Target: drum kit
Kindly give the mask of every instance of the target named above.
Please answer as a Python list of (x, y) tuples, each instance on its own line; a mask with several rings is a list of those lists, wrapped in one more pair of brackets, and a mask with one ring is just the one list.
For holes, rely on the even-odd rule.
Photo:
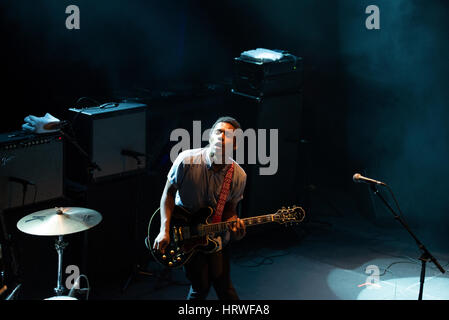
[(63, 236), (66, 235), (84, 231), (94, 227), (101, 222), (102, 218), (100, 213), (91, 209), (76, 207), (57, 207), (54, 208), (38, 211), (24, 217), (18, 221), (17, 228), (21, 231), (28, 234), (42, 236), (56, 236), (55, 247), (58, 254), (58, 264), (57, 285), (55, 289), (56, 296), (45, 300), (65, 300), (72, 298), (64, 295), (66, 288), (62, 286), (62, 268), (63, 252), (69, 243), (64, 242)]

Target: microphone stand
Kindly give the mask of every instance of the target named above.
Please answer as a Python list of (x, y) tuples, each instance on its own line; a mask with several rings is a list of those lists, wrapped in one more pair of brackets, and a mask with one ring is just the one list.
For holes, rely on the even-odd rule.
[[(70, 135), (60, 128), (59, 133), (68, 141), (73, 145), (84, 158), (87, 162), (87, 168), (88, 184), (92, 182), (93, 176), (93, 171), (96, 170), (100, 171), (102, 170), (97, 163), (91, 160), (91, 158), (87, 152), (80, 146), (75, 137)], [(87, 259), (88, 233), (86, 232), (84, 233), (83, 256), (83, 265), (85, 269), (86, 267)], [(61, 237), (55, 244), (58, 254), (58, 258), (60, 254), (62, 260), (62, 252), (67, 244), (63, 242)], [(55, 291), (57, 295), (62, 295), (63, 293), (60, 283), (60, 271), (58, 268), (58, 284), (56, 289), (55, 287)], [(84, 202), (87, 202), (88, 194), (87, 188), (83, 190), (83, 194)], [(69, 126), (74, 136), (73, 129), (72, 124), (70, 122)]]
[[(395, 219), (399, 221), (404, 228), (408, 231), (415, 241), (418, 247), (422, 252), (421, 256), (419, 258), (421, 262), (420, 287), (418, 300), (422, 300), (424, 283), (425, 279), (426, 265), (427, 262), (432, 261), (443, 274), (445, 271), (436, 259), (427, 249), (420, 241), (416, 236), (411, 230), (407, 224), (394, 210), (387, 202), (379, 192), (375, 184), (370, 184), (371, 188), (375, 195), (377, 195), (392, 213)], [(392, 192), (388, 185), (384, 185), (389, 189), (391, 193)]]
[(86, 151), (80, 146), (76, 140), (61, 129), (59, 131), (61, 135), (69, 141), (72, 145), (76, 147), (76, 148), (84, 157), (88, 162), (88, 171), (90, 175), (94, 169), (95, 170), (101, 171), (101, 169), (96, 163), (91, 160), (90, 161), (90, 157)]

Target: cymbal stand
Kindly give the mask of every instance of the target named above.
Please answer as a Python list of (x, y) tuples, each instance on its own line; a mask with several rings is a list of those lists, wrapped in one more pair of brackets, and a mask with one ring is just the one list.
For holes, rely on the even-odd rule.
[(59, 235), (58, 239), (55, 242), (55, 248), (58, 254), (58, 268), (57, 283), (57, 287), (55, 288), (54, 289), (57, 296), (59, 296), (63, 295), (64, 291), (66, 290), (62, 285), (62, 268), (63, 254), (63, 250), (67, 247), (68, 243), (63, 241), (63, 235)]
[[(21, 267), (20, 267), (15, 245), (12, 240), (12, 236), (9, 232), (7, 228), (6, 221), (4, 215), (4, 210), (0, 208), (0, 225), (2, 229), (0, 232), (0, 234), (3, 233), (4, 243), (0, 238), (0, 245), (1, 255), (0, 260), (8, 261), (7, 269), (4, 263), (0, 271), (2, 274), (2, 281), (10, 281), (9, 276), (7, 271), (11, 272), (12, 277), (16, 281), (21, 282), (22, 280)], [(5, 254), (6, 250), (8, 253), (8, 258), (6, 258)], [(6, 272), (6, 277), (4, 276)], [(3, 242), (4, 246), (2, 247)]]

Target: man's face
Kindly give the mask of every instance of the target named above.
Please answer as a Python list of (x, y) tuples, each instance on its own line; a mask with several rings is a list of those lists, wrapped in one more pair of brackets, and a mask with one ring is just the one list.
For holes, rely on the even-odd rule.
[[(230, 150), (227, 152), (232, 152), (235, 148), (235, 140), (233, 134), (234, 128), (231, 124), (224, 122), (219, 122), (213, 129), (210, 134), (209, 143), (210, 143), (210, 147), (213, 153), (218, 156), (218, 155), (225, 156), (225, 150)], [(232, 153), (229, 154), (232, 155)]]

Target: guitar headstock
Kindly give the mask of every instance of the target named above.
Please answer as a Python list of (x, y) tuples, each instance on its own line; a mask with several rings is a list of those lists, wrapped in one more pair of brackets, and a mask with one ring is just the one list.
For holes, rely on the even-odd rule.
[(303, 208), (299, 206), (293, 205), (295, 206), (289, 207), (287, 208), (283, 207), (277, 211), (274, 215), (274, 221), (279, 223), (282, 224), (295, 223), (299, 223), (303, 221), (305, 217), (305, 212)]

